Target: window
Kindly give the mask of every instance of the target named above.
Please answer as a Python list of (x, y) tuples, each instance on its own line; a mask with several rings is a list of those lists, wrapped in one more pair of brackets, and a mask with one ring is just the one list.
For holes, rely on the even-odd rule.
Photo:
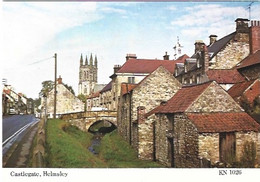
[(128, 83), (135, 83), (135, 77), (128, 77)]

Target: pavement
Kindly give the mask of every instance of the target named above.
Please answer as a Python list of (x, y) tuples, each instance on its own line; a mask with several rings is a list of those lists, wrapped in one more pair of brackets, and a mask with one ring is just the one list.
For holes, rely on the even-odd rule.
[(35, 125), (28, 127), (28, 128), (22, 138), (18, 141), (14, 142), (14, 143), (10, 149), (3, 155), (3, 167), (10, 168), (21, 168), (30, 167), (29, 164), (30, 158), (30, 154), (32, 150), (32, 146), (35, 134), (36, 134), (38, 128), (38, 124), (35, 124)]

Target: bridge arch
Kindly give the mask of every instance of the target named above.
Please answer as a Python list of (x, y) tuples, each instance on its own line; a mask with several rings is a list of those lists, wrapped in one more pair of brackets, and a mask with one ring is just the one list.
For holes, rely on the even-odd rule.
[(86, 131), (89, 131), (89, 128), (94, 124), (97, 122), (102, 121), (106, 121), (112, 124), (117, 127), (117, 122), (116, 118), (112, 117), (97, 117), (95, 118), (85, 118), (85, 125), (86, 123), (85, 127)]
[(94, 134), (97, 133), (103, 134), (112, 132), (112, 131), (116, 129), (118, 127), (114, 124), (115, 123), (108, 120), (98, 120), (94, 122), (93, 123), (93, 124), (89, 126), (88, 130), (87, 131)]

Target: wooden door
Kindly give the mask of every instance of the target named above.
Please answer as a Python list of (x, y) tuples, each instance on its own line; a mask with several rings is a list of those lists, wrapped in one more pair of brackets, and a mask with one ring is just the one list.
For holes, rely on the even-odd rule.
[(220, 133), (219, 142), (220, 157), (220, 161), (226, 163), (231, 163), (235, 161), (236, 149), (236, 142), (235, 133)]

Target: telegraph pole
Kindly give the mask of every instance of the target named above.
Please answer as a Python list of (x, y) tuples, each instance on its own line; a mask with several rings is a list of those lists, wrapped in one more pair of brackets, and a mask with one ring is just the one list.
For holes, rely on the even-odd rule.
[(55, 71), (54, 86), (54, 112), (53, 117), (55, 120), (56, 116), (56, 99), (57, 93), (56, 88), (57, 90), (56, 86), (57, 88), (57, 55), (55, 52), (54, 56), (55, 60)]

